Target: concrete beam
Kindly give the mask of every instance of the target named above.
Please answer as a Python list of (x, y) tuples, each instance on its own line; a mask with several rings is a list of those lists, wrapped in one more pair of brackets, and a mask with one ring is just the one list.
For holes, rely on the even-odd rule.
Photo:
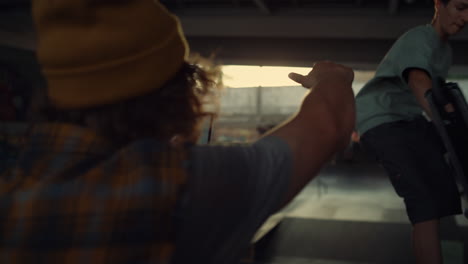
[(271, 14), (271, 11), (267, 5), (264, 0), (253, 0), (253, 1), (259, 9), (262, 12), (260, 13), (267, 14)]
[[(247, 37), (270, 38), (316, 38), (339, 39), (395, 39), (413, 26), (430, 23), (431, 16), (392, 16), (388, 15), (347, 16), (329, 16), (325, 15), (305, 16), (209, 16), (181, 16), (181, 19), (185, 33), (191, 37)], [(468, 30), (466, 29), (453, 39), (468, 40)]]

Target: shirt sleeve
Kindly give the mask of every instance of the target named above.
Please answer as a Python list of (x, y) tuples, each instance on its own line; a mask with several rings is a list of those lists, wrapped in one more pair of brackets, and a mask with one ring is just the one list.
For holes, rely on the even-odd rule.
[(432, 36), (426, 31), (419, 28), (419, 30), (410, 31), (405, 34), (399, 39), (397, 41), (388, 54), (389, 59), (394, 66), (395, 73), (403, 80), (407, 83), (407, 70), (414, 68), (420, 69), (426, 71), (432, 78), (432, 70), (431, 61), (434, 50), (434, 41)]
[(255, 232), (266, 219), (279, 208), (285, 197), (292, 171), (292, 155), (289, 146), (280, 138), (269, 136), (252, 145), (240, 146), (201, 146), (193, 148), (189, 169), (189, 181), (185, 201), (181, 207), (181, 221), (179, 225), (174, 263), (200, 263), (238, 263), (240, 257), (245, 254), (250, 241)]

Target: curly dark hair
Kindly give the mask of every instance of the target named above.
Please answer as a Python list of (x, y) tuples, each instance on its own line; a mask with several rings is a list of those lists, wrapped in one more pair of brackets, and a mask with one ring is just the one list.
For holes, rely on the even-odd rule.
[(47, 122), (56, 122), (71, 123), (82, 126), (91, 127), (97, 131), (98, 135), (111, 140), (115, 144), (119, 146), (125, 145), (135, 140), (151, 137), (164, 141), (168, 141), (174, 136), (180, 136), (187, 140), (192, 142), (196, 140), (200, 133), (200, 123), (207, 115), (216, 115), (216, 111), (206, 109), (205, 104), (209, 103), (217, 105), (217, 97), (220, 84), (217, 80), (219, 75), (217, 71), (207, 70), (196, 64), (184, 63), (178, 73), (162, 87), (147, 94), (117, 103), (87, 109), (65, 110), (55, 108), (50, 103), (46, 103), (46, 107), (42, 107), (42, 111), (45, 115)]

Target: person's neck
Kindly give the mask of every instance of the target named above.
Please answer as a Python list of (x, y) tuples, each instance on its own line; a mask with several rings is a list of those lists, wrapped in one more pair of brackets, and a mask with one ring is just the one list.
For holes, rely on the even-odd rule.
[(437, 33), (442, 42), (447, 42), (449, 38), (449, 35), (443, 31), (441, 26), (437, 19), (431, 23), (431, 24), (434, 29)]

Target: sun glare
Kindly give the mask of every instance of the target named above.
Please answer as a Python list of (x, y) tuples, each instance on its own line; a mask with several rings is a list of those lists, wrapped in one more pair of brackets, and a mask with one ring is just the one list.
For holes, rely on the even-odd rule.
[[(223, 76), (223, 82), (226, 88), (232, 88), (266, 87), (276, 87), (297, 86), (301, 86), (287, 77), (290, 72), (294, 72), (305, 75), (309, 73), (312, 69), (311, 67), (291, 67), (269, 66), (255, 66), (233, 65), (222, 66)], [(355, 76), (353, 84), (353, 89), (356, 95), (366, 82), (370, 80), (374, 76), (375, 72), (373, 71), (366, 71), (354, 70)]]
[(288, 67), (266, 66), (252, 66), (232, 65), (222, 66), (223, 76), (223, 81), (225, 86), (231, 88), (256, 87), (262, 86), (263, 87), (292, 86), (297, 86), (298, 84), (287, 77), (290, 72), (294, 72), (305, 75), (310, 72), (311, 68), (303, 67)]

